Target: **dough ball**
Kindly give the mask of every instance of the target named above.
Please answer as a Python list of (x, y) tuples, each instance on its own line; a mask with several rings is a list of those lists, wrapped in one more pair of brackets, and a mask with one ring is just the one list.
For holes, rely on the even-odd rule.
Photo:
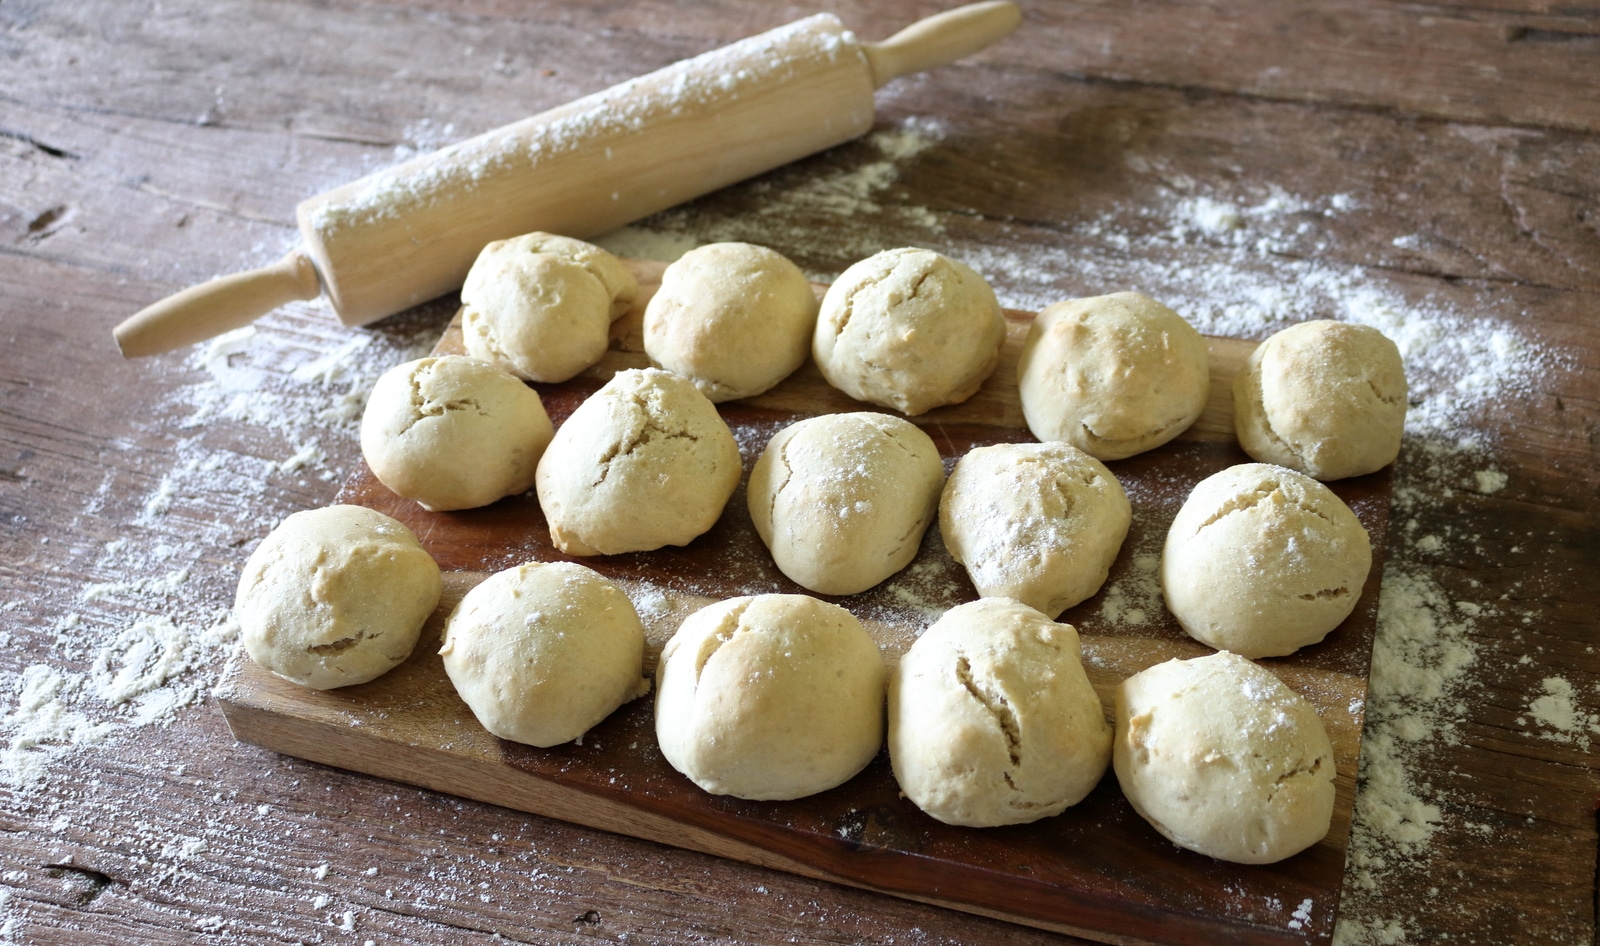
[(519, 379), (492, 364), (462, 355), (421, 358), (387, 370), (374, 385), (364, 412), (360, 434), (361, 451), (374, 474), (385, 486), (431, 510), (454, 510), (478, 507), (532, 488), (538, 462), (553, 436), (553, 427), (536, 392)]
[(939, 511), (940, 529), (946, 549), (955, 561), (964, 565), (980, 596), (1014, 598), (1052, 618), (1096, 593), (1105, 581), (1131, 525), (1131, 505), (1118, 481), (1100, 461), (1068, 443), (1000, 444), (974, 448), (959, 460), (944, 488)]
[(500, 365), (520, 377), (539, 382), (563, 382), (597, 362), (608, 348), (610, 322), (624, 311), (638, 289), (632, 277), (607, 251), (577, 241), (540, 232), (487, 244), (471, 267), (461, 290), (463, 342), (469, 354)]
[(1398, 347), (1374, 327), (1320, 319), (1292, 326), (1270, 337), (1255, 350), (1233, 384), (1236, 434), (1243, 449), (1254, 459), (1296, 469), (1323, 481), (1375, 472), (1395, 460), (1400, 449), (1409, 392)]
[(1057, 814), (1081, 800), (1099, 781), (1110, 760), (1112, 732), (1100, 701), (1082, 666), (1078, 633), (1070, 624), (1056, 624), (1034, 609), (1008, 598), (985, 598), (953, 608), (921, 635), (903, 657), (890, 678), (888, 740), (892, 768), (903, 793), (928, 815), (948, 824), (979, 827), (1026, 823)]
[(1120, 459), (1154, 448), (1176, 437), (1200, 416), (1211, 389), (1206, 341), (1190, 323), (1168, 307), (1133, 291), (1056, 303), (1041, 311), (1031, 326), (1017, 366), (1021, 403), (1030, 430), (1042, 441), (1064, 441), (1102, 460)]
[(846, 782), (870, 762), (882, 743), (884, 727), (885, 666), (877, 646), (855, 617), (842, 608), (805, 595), (770, 594), (735, 598), (713, 604), (689, 616), (665, 646), (657, 671), (656, 734), (664, 757), (677, 770), (710, 793), (756, 800), (793, 799), (820, 792)]
[(908, 421), (885, 414), (862, 412), (816, 416), (796, 423), (774, 436), (753, 468), (746, 492), (753, 525), (782, 573), (811, 591), (833, 595), (853, 594), (876, 585), (905, 567), (915, 557), (925, 530), (934, 517), (943, 481), (943, 464), (931, 437)]
[(1303, 474), (1282, 467), (1253, 463), (1234, 466), (1208, 477), (1196, 485), (1169, 526), (1159, 571), (1166, 605), (1189, 635), (1210, 646), (1252, 658), (1286, 655), (1320, 641), (1354, 610), (1371, 566), (1370, 538), (1354, 512), (1326, 486)]
[(1314, 708), (1269, 671), (1240, 656), (1223, 652), (1188, 660), (1169, 660), (1125, 679), (1116, 692), (1113, 765), (1122, 790), (1135, 810), (1164, 836), (1181, 847), (1222, 860), (1254, 864), (1277, 862), (1311, 846), (1328, 834), (1335, 801), (1335, 767), (1330, 739)]
[(234, 608), (247, 654), (262, 667), (297, 684), (320, 690), (372, 681), (408, 658), (425, 622), (437, 606), (441, 592), (440, 568), (403, 524), (377, 511), (354, 505), (337, 505), (290, 514), (267, 536), (247, 560), (239, 581)]
[(813, 356), (828, 383), (854, 398), (916, 415), (942, 405), (958, 403), (970, 397), (994, 370), (1005, 335), (1005, 320), (993, 290), (982, 276), (963, 264), (926, 249), (903, 248), (884, 251), (850, 266), (824, 294), (813, 340)]
[(565, 553), (576, 555), (613, 554), (687, 544), (713, 526), (736, 488), (743, 470), (737, 442), (711, 402), (686, 379), (652, 367), (622, 371), (582, 403), (561, 426), (539, 464), (535, 481), (539, 501), (549, 524), (552, 542)]
[(753, 396), (772, 388), (806, 361), (819, 304), (810, 283), (796, 265), (772, 249), (745, 243), (715, 243), (691, 250), (664, 270), (660, 289), (645, 308), (643, 328), (645, 350), (654, 364), (690, 379), (711, 401), (718, 402)]
[(500, 738), (545, 748), (577, 739), (623, 704), (648, 690), (648, 678), (643, 676), (644, 630), (634, 607), (623, 590), (594, 571), (572, 562), (528, 563), (496, 573), (468, 592), (448, 618), (439, 655), (457, 692), (487, 731)]

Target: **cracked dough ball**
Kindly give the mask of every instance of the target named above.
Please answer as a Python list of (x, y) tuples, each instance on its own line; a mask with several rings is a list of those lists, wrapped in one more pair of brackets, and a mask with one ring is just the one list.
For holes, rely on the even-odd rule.
[(265, 538), (246, 562), (239, 582), (234, 608), (247, 654), (262, 667), (297, 684), (319, 690), (369, 682), (404, 661), (412, 652), (424, 623), (436, 608), (441, 592), (440, 568), (403, 523), (374, 510), (354, 505), (337, 505), (290, 514)]
[(1181, 847), (1222, 860), (1252, 864), (1275, 863), (1315, 844), (1328, 833), (1335, 801), (1335, 767), (1330, 739), (1313, 706), (1269, 671), (1234, 653), (1222, 652), (1188, 660), (1170, 660), (1127, 678), (1116, 691), (1113, 765), (1122, 790), (1135, 810), (1164, 836)]
[(653, 550), (668, 545), (685, 545), (714, 526), (740, 481), (742, 461), (736, 441), (714, 405), (686, 379), (656, 368), (623, 370), (581, 404), (562, 425), (539, 463), (535, 489), (549, 525), (552, 542), (566, 554), (591, 555)]
[(774, 435), (752, 470), (747, 489), (748, 508), (756, 530), (782, 572), (803, 587), (822, 594), (847, 595), (868, 589), (901, 570), (912, 560), (935, 513), (943, 480), (942, 460), (930, 436), (907, 420), (879, 413), (861, 412), (816, 416), (796, 423)]
[(1112, 732), (1103, 707), (1082, 666), (1079, 637), (1073, 625), (1055, 623), (1033, 608), (1008, 598), (984, 598), (951, 609), (921, 635), (901, 659), (889, 682), (888, 746), (893, 770), (902, 791), (923, 811), (946, 824), (980, 827), (1025, 823), (1052, 816), (1079, 802), (1100, 780), (1110, 760)]
[(690, 379), (714, 403), (764, 393), (797, 369), (806, 360), (818, 310), (818, 300), (807, 278), (795, 264), (772, 249), (745, 243), (714, 243), (691, 250), (664, 270), (660, 289), (647, 304), (643, 321), (644, 349), (654, 364)]
[(1320, 319), (1281, 330), (1257, 347), (1233, 383), (1236, 434), (1242, 447), (1254, 459), (1296, 469), (1323, 481), (1372, 473), (1394, 461), (1399, 453), (1407, 407), (1408, 387), (1398, 346), (1374, 327)]
[(843, 608), (805, 595), (770, 594), (726, 599), (690, 615), (664, 647), (657, 671), (656, 736), (667, 762), (707, 792), (754, 800), (794, 799), (845, 783), (871, 761), (881, 746), (884, 728), (885, 666), (876, 644), (855, 617)]
[(1192, 325), (1171, 309), (1134, 291), (1115, 294), (1056, 303), (1041, 311), (1031, 326), (1020, 355), (1018, 374), (1021, 403), (1030, 431), (1041, 441), (1064, 441), (1102, 460), (1122, 459), (1166, 443), (1188, 428), (1201, 414), (1211, 389), (1206, 341)]
[(1251, 463), (1232, 466), (1196, 484), (1170, 525), (1163, 550), (1159, 574), (1166, 605), (1189, 635), (1210, 646), (1252, 658), (1286, 655), (1320, 641), (1354, 610), (1371, 566), (1371, 540), (1355, 513), (1325, 485), (1297, 471), (1268, 464)]
[(567, 562), (532, 563), (497, 572), (468, 592), (448, 618), (439, 655), (453, 686), (485, 729), (500, 738), (543, 748), (576, 740), (626, 702), (646, 693), (649, 683), (642, 670), (645, 633), (630, 599), (619, 587), (587, 567)]
[(553, 427), (536, 392), (514, 376), (486, 362), (462, 356), (420, 358), (388, 369), (374, 385), (363, 415), (360, 438), (363, 455), (376, 477), (389, 489), (435, 511), (476, 508), (532, 488), (537, 464), (553, 435)]
[(995, 444), (972, 449), (958, 461), (943, 490), (938, 517), (945, 548), (956, 562), (964, 565), (980, 596), (1014, 598), (1052, 618), (1096, 593), (1104, 583), (1131, 525), (1131, 505), (1117, 480), (1100, 461), (1068, 443)]
[(468, 354), (499, 365), (525, 379), (542, 382), (563, 382), (597, 362), (608, 348), (610, 323), (625, 312), (637, 293), (637, 282), (615, 257), (599, 247), (569, 238), (538, 232), (491, 243), (484, 247), (469, 271), (461, 290), (463, 341)]
[(994, 370), (1005, 335), (1005, 319), (994, 293), (984, 277), (965, 265), (926, 249), (902, 248), (884, 251), (850, 266), (824, 294), (813, 340), (813, 356), (828, 383), (852, 397), (913, 415), (970, 398)]

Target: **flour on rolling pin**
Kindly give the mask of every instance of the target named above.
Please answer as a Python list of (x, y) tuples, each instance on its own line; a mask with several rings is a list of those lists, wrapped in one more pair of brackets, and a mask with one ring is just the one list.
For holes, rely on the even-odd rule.
[(478, 253), (489, 242), (536, 230), (587, 238), (859, 136), (873, 126), (875, 89), (898, 76), (947, 63), (981, 49), (1012, 31), (1021, 18), (1017, 6), (1006, 0), (989, 0), (922, 20), (880, 44), (862, 44), (831, 14), (816, 15), (687, 60), (549, 111), (396, 166), (303, 202), (296, 211), (304, 244), (276, 265), (211, 281), (152, 305), (116, 327), (114, 334), (125, 356), (168, 351), (247, 323), (278, 305), (324, 293), (345, 324), (365, 324), (457, 289)]

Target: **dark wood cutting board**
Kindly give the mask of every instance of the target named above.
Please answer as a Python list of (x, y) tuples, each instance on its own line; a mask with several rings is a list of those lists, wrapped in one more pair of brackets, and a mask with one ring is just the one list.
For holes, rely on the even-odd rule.
[[(1111, 772), (1083, 802), (1053, 819), (1001, 829), (955, 829), (925, 816), (899, 794), (884, 753), (843, 787), (797, 801), (756, 803), (708, 795), (670, 768), (656, 747), (650, 697), (626, 705), (577, 743), (541, 750), (487, 735), (453, 691), (436, 652), (443, 619), (466, 591), (494, 571), (530, 560), (578, 560), (617, 581), (630, 593), (647, 627), (649, 667), (684, 616), (714, 600), (742, 594), (803, 591), (777, 571), (750, 524), (742, 486), (715, 528), (686, 547), (610, 557), (570, 558), (554, 549), (532, 493), (471, 511), (433, 514), (390, 492), (364, 468), (351, 475), (338, 500), (376, 508), (408, 524), (445, 571), (446, 594), (410, 660), (373, 683), (323, 693), (299, 688), (241, 658), (218, 698), (236, 738), (302, 758), (615, 832), (1110, 943), (1319, 943), (1331, 938), (1342, 884), (1377, 609), (1391, 487), (1389, 470), (1332, 484), (1373, 536), (1374, 565), (1354, 614), (1324, 642), (1287, 658), (1262, 661), (1315, 705), (1332, 738), (1339, 777), (1332, 830), (1318, 845), (1273, 866), (1238, 866), (1187, 852), (1167, 842), (1132, 811)], [(1233, 442), (1229, 381), (1255, 343), (1210, 337), (1214, 391), (1204, 417), (1180, 439), (1143, 455), (1108, 464), (1133, 501), (1133, 526), (1104, 590), (1061, 617), (1080, 629), (1088, 672), (1108, 710), (1119, 680), (1157, 662), (1210, 652), (1184, 635), (1153, 593), (1154, 569), (1166, 529), (1191, 487), (1210, 473), (1250, 459)], [(935, 523), (910, 567), (874, 590), (832, 600), (852, 609), (894, 661), (945, 608), (976, 597), (963, 571), (945, 552)], [(1015, 361), (1032, 314), (1008, 311), (1008, 337), (998, 371), (972, 400), (912, 419), (933, 436), (949, 466), (973, 445), (1030, 440), (1016, 395)], [(718, 405), (740, 443), (747, 472), (771, 435), (796, 420), (821, 413), (870, 409), (829, 387), (810, 363), (777, 388), (757, 398)], [(567, 383), (536, 386), (557, 425), (617, 370), (646, 365), (638, 332), (643, 305), (658, 284), (663, 264), (629, 260), (641, 280), (641, 299), (615, 327), (612, 349), (598, 366)], [(453, 323), (436, 350), (460, 352), (459, 326)]]

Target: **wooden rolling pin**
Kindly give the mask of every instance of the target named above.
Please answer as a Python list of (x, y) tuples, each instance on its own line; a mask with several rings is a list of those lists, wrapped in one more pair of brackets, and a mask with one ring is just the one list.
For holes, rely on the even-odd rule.
[(687, 60), (549, 111), (379, 172), (301, 203), (296, 211), (303, 244), (274, 265), (212, 280), (149, 306), (113, 329), (124, 357), (150, 355), (194, 343), (248, 323), (280, 305), (325, 294), (345, 325), (365, 324), (458, 289), (481, 249), (491, 241), (541, 229), (584, 239), (865, 134), (873, 126), (875, 89), (899, 76), (951, 62), (1003, 38), (1021, 21), (1012, 2), (983, 2), (957, 8), (921, 21), (880, 43), (859, 43), (833, 15), (816, 15)]

